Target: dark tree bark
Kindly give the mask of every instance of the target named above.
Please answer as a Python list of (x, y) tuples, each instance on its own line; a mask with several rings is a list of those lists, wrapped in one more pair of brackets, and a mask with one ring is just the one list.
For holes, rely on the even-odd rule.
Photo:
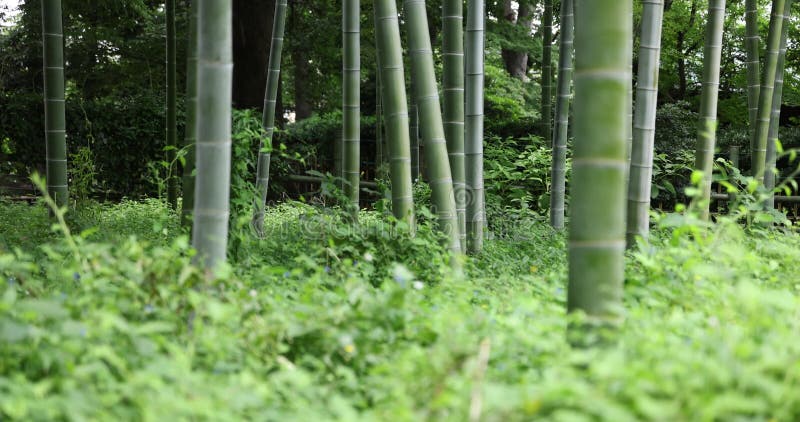
[(233, 0), (233, 17), (234, 33), (233, 46), (234, 64), (233, 87), (233, 103), (236, 108), (253, 108), (262, 109), (266, 84), (269, 49), (275, 5), (275, 0)]
[[(511, 76), (527, 82), (528, 58), (528, 53), (505, 49), (502, 49), (501, 53), (504, 64), (507, 71)], [(531, 27), (535, 7), (531, 4), (523, 4), (519, 5), (519, 9), (516, 13), (512, 8), (511, 0), (505, 0), (503, 4), (504, 6), (504, 12), (503, 17), (512, 24), (524, 26), (527, 28)]]

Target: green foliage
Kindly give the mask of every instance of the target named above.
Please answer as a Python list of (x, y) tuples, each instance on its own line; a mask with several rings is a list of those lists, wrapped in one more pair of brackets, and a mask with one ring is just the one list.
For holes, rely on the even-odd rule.
[(94, 184), (96, 175), (94, 154), (88, 147), (80, 147), (76, 153), (70, 154), (69, 161), (70, 164), (68, 168), (70, 182), (69, 187), (69, 196), (80, 205), (86, 201), (95, 188)]
[(654, 145), (656, 152), (671, 155), (681, 151), (694, 151), (696, 145), (697, 133), (697, 128), (699, 117), (690, 104), (686, 102), (678, 102), (664, 104), (658, 108), (656, 118), (656, 130), (655, 134)]
[(527, 83), (512, 77), (501, 67), (494, 66), (488, 61), (485, 66), (485, 129), (488, 134), (504, 137), (523, 137), (533, 132), (534, 127), (540, 116), (536, 105), (539, 101), (538, 86), (531, 83)]
[[(84, 101), (74, 97), (67, 97), (66, 110), (68, 152), (76, 152), (82, 147), (90, 148), (95, 160), (96, 182), (98, 193), (113, 197), (139, 197), (155, 190), (147, 163), (164, 161), (164, 111), (163, 100), (157, 92), (144, 91), (132, 96), (106, 97)], [(0, 108), (4, 110), (0, 117), (1, 136), (7, 139), (7, 145), (13, 151), (9, 156), (10, 160), (20, 163), (26, 167), (25, 173), (44, 169), (44, 159), (43, 102), (39, 95), (17, 93), (12, 95), (0, 93)]]
[[(234, 419), (291, 420), (465, 420), (477, 401), (484, 420), (736, 420), (795, 420), (800, 418), (800, 401), (796, 396), (800, 344), (787, 340), (797, 333), (800, 298), (795, 276), (800, 269), (800, 236), (791, 232), (752, 228), (746, 231), (729, 219), (715, 226), (701, 226), (694, 220), (674, 213), (659, 219), (650, 243), (628, 257), (626, 300), (627, 317), (615, 345), (589, 350), (572, 348), (563, 334), (570, 319), (565, 313), (565, 238), (544, 223), (524, 218), (507, 224), (504, 236), (488, 241), (482, 254), (467, 264), (468, 279), (450, 280), (444, 252), (426, 229), (415, 237), (342, 233), (344, 215), (296, 203), (269, 209), (266, 223), (286, 233), (257, 243), (209, 282), (190, 265), (192, 255), (186, 239), (170, 229), (162, 240), (146, 241), (103, 235), (100, 244), (72, 234), (77, 254), (56, 234), (26, 244), (2, 234), (9, 247), (0, 249), (0, 415), (5, 420), (108, 419), (121, 420)], [(147, 238), (153, 227), (131, 225), (141, 216), (178, 222), (162, 202), (127, 203), (102, 210), (122, 225), (113, 228)], [(35, 235), (48, 232), (48, 213), (42, 206), (1, 205), (0, 219), (18, 218)], [(378, 227), (380, 217), (367, 212), (359, 217), (367, 227)]]
[[(484, 177), (486, 186), (487, 206), (489, 214), (501, 213), (507, 210), (532, 210), (544, 215), (549, 208), (550, 178), (550, 163), (552, 159), (551, 147), (543, 145), (541, 138), (530, 136), (521, 139), (492, 137), (485, 144), (485, 164)], [(568, 154), (567, 165), (567, 180), (571, 167)], [(569, 155), (572, 148), (567, 148)]]

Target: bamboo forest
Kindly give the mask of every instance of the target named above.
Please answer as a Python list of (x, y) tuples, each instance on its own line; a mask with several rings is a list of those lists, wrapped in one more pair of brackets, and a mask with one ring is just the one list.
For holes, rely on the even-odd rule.
[(0, 0), (0, 421), (800, 421), (800, 0)]

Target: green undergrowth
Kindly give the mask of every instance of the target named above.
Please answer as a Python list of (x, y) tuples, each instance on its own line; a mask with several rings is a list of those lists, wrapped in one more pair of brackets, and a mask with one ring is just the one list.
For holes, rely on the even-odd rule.
[(625, 295), (626, 317), (615, 344), (590, 350), (573, 348), (567, 341), (565, 237), (534, 217), (494, 218), (495, 233), (482, 254), (464, 263), (466, 276), (454, 275), (432, 229), (423, 223), (414, 239), (379, 213), (362, 212), (359, 229), (348, 229), (340, 213), (299, 204), (286, 204), (268, 210), (266, 238), (256, 241), (245, 224), (234, 224), (230, 263), (208, 282), (191, 264), (193, 254), (176, 224), (177, 218), (158, 202), (128, 203), (85, 208), (72, 214), (73, 244), (51, 230), (47, 211), (40, 206), (2, 204), (0, 215), (0, 419), (5, 420), (482, 420), (487, 421), (800, 420), (800, 281), (800, 236), (784, 230), (747, 230), (725, 219), (709, 230), (692, 226), (690, 218), (656, 230), (651, 244), (629, 254)]

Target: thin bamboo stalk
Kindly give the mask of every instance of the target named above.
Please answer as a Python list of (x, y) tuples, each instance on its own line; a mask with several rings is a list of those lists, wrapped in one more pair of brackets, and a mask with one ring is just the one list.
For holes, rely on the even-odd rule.
[(550, 199), (550, 221), (552, 226), (557, 229), (564, 229), (566, 181), (566, 158), (571, 90), (573, 71), (574, 18), (573, 9), (573, 0), (562, 0), (560, 15), (561, 27), (559, 53), (559, 63), (557, 87), (558, 92), (555, 111), (556, 119), (553, 138), (552, 179), (552, 185)]
[(542, 91), (541, 98), (541, 115), (542, 135), (547, 145), (552, 144), (552, 75), (552, 37), (553, 15), (553, 0), (544, 0), (544, 7), (542, 21), (542, 63), (541, 86)]
[(343, 73), (343, 126), (342, 139), (344, 147), (344, 164), (345, 194), (349, 198), (351, 211), (354, 221), (357, 220), (359, 207), (360, 151), (360, 10), (360, 0), (343, 0), (343, 7)]
[(386, 117), (385, 121), (387, 142), (390, 155), (390, 175), (392, 190), (392, 208), (395, 218), (408, 224), (413, 232), (415, 225), (413, 199), (412, 193), (409, 120), (398, 15), (395, 0), (374, 0), (376, 33), (379, 43), (378, 52), (382, 86), (382, 102)]
[(177, 210), (178, 190), (178, 180), (175, 160), (177, 149), (177, 122), (176, 117), (177, 103), (177, 74), (176, 70), (177, 56), (177, 52), (175, 21), (175, 0), (166, 0), (166, 7), (166, 95), (166, 130), (167, 162), (169, 163), (167, 185), (167, 197), (168, 203), (172, 208)]
[(443, 28), (442, 45), (443, 67), (443, 113), (445, 135), (454, 189), (461, 247), (462, 251), (466, 251), (466, 206), (464, 152), (464, 55), (463, 0), (444, 0), (442, 11)]
[(253, 221), (253, 226), (260, 235), (263, 231), (263, 222), (265, 211), (269, 180), (269, 174), (273, 136), (275, 123), (275, 112), (279, 81), (287, 4), (287, 0), (276, 0), (268, 65), (268, 71), (262, 119), (263, 133), (259, 150), (257, 168), (257, 181), (256, 185), (259, 196), (256, 200)]
[(69, 202), (68, 193), (67, 160), (65, 103), (64, 66), (64, 44), (61, 0), (41, 0), (42, 16), (44, 95), (45, 125), (46, 153), (46, 182), (48, 193), (59, 207), (67, 207)]
[[(754, 140), (754, 134), (756, 125), (760, 84), (759, 78), (760, 72), (759, 45), (760, 41), (758, 15), (758, 0), (745, 0), (745, 20), (746, 24), (745, 35), (746, 62), (748, 111), (750, 138)], [(755, 149), (755, 145), (751, 145), (751, 152)]]
[(710, 0), (708, 18), (705, 37), (703, 83), (700, 106), (700, 117), (698, 129), (695, 169), (703, 173), (700, 196), (696, 202), (701, 218), (708, 220), (712, 179), (715, 144), (720, 67), (722, 47), (725, 6), (725, 0)]
[(467, 248), (470, 253), (477, 254), (482, 250), (483, 244), (485, 216), (483, 166), (484, 109), (483, 104), (484, 76), (485, 11), (485, 0), (468, 0), (465, 45), (465, 71), (466, 87), (465, 96), (466, 100), (465, 113), (465, 178), (467, 195), (466, 204)]
[(181, 226), (185, 228), (191, 227), (192, 215), (194, 203), (195, 178), (194, 174), (195, 166), (195, 156), (197, 101), (197, 66), (198, 60), (197, 56), (198, 40), (198, 0), (190, 1), (187, 54), (186, 85), (186, 118), (184, 144), (186, 151), (185, 162), (183, 173), (182, 189), (183, 193)]
[(649, 233), (649, 217), (655, 129), (657, 103), (664, 0), (642, 0), (643, 6), (636, 95), (636, 110), (634, 118), (633, 139), (627, 202), (627, 244), (629, 248), (635, 245), (637, 236), (647, 240)]

